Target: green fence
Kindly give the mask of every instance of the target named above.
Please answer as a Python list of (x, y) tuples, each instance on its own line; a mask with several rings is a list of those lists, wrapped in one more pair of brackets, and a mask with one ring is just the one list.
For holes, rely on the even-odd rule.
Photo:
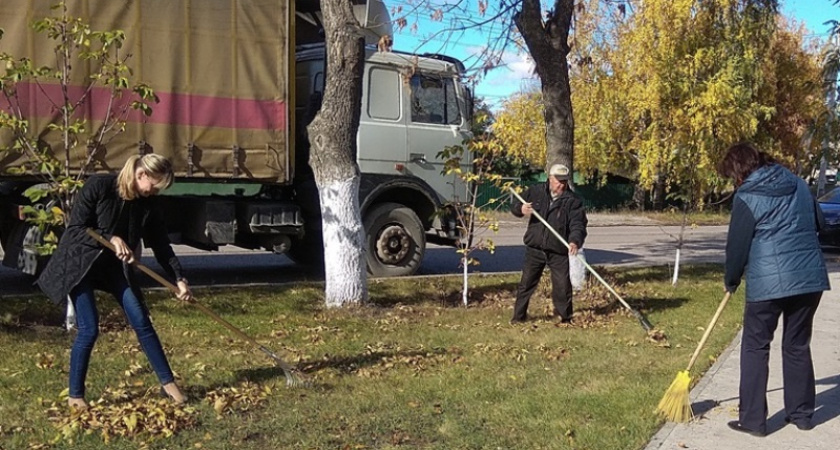
[[(608, 179), (604, 185), (576, 183), (574, 188), (576, 193), (584, 199), (584, 205), (587, 210), (612, 210), (629, 206), (632, 202), (634, 190), (634, 185), (627, 180), (616, 177), (616, 179)], [(485, 210), (507, 210), (510, 203), (510, 192), (503, 192), (498, 186), (486, 184), (480, 186), (477, 193), (478, 198), (476, 204), (480, 206)], [(527, 180), (522, 180), (514, 178), (506, 179), (504, 181), (514, 181), (517, 186), (527, 187), (545, 181), (545, 175), (541, 173), (542, 176)]]

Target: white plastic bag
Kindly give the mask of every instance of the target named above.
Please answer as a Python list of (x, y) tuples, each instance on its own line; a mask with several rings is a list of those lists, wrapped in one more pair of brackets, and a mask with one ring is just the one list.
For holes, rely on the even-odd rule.
[(67, 302), (65, 322), (65, 327), (68, 332), (75, 328), (77, 324), (76, 315), (75, 309), (69, 295), (67, 297)]
[(583, 249), (579, 249), (577, 256), (569, 256), (569, 269), (571, 282), (573, 290), (578, 291), (583, 289), (586, 280), (587, 270), (583, 261), (585, 261), (585, 253)]

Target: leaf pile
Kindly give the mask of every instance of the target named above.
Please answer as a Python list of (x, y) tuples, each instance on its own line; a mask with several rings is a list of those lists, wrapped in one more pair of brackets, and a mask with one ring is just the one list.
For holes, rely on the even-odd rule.
[(261, 386), (252, 382), (246, 381), (237, 386), (229, 387), (225, 387), (207, 392), (206, 397), (206, 401), (213, 407), (219, 419), (226, 414), (247, 412), (262, 405), (273, 391), (270, 385)]
[(53, 402), (45, 413), (60, 431), (55, 441), (63, 439), (72, 440), (77, 433), (86, 433), (99, 432), (106, 443), (114, 436), (128, 437), (145, 436), (167, 438), (182, 430), (194, 427), (198, 424), (197, 412), (193, 407), (173, 404), (167, 399), (161, 398), (154, 389), (155, 395), (147, 391), (145, 395), (138, 396), (129, 390), (127, 385), (123, 384), (117, 389), (107, 388), (100, 399), (91, 402), (86, 409), (68, 409), (65, 396), (58, 402)]

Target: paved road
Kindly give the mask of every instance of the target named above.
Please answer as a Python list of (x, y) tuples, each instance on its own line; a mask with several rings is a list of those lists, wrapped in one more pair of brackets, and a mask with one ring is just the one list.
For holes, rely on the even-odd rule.
[[(183, 246), (174, 247), (193, 285), (258, 284), (322, 279), (319, 275), (311, 273), (293, 263), (286, 257), (265, 252), (244, 250), (233, 247), (223, 247), (219, 252), (206, 252)], [(588, 261), (594, 265), (673, 265), (679, 227), (611, 225), (607, 218), (595, 216), (592, 221), (585, 248)], [(506, 221), (501, 223), (499, 233), (486, 235), (496, 243), (496, 253), (477, 252), (476, 256), (481, 262), (480, 267), (470, 268), (473, 272), (496, 273), (520, 270), (524, 252), (522, 241), (524, 221)], [(688, 229), (682, 253), (682, 263), (722, 262), (726, 226), (710, 226)], [(427, 275), (459, 273), (459, 255), (450, 247), (430, 245), (418, 274)], [(11, 269), (0, 267), (0, 296), (36, 292), (32, 278)], [(143, 257), (143, 263), (156, 268), (156, 263), (152, 257)], [(148, 286), (153, 286), (155, 282), (148, 280)]]

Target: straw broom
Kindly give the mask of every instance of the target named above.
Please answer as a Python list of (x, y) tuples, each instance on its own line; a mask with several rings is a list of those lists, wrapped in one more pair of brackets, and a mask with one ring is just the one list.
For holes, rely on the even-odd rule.
[(674, 422), (687, 422), (695, 418), (690, 403), (689, 389), (691, 380), (690, 371), (698, 357), (701, 350), (705, 344), (712, 330), (730, 298), (731, 293), (727, 292), (716, 311), (711, 321), (707, 327), (686, 369), (679, 372), (674, 380), (657, 406), (657, 410), (666, 420)]

